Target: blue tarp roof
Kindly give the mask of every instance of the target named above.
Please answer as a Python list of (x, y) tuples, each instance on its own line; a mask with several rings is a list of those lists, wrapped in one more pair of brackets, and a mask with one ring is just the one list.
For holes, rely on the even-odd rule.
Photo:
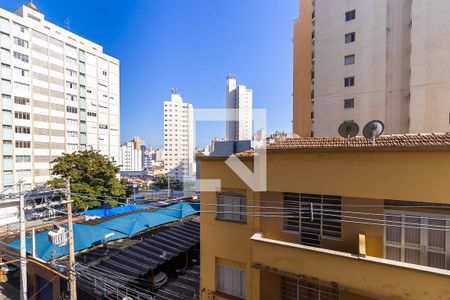
[[(153, 212), (140, 212), (116, 218), (93, 226), (80, 224), (74, 224), (74, 231), (75, 251), (78, 251), (102, 244), (106, 234), (115, 233), (108, 241), (116, 240), (130, 236), (153, 227), (173, 222), (197, 213), (199, 209), (199, 204), (187, 203), (179, 203)], [(48, 242), (48, 231), (46, 231), (36, 234), (36, 254), (38, 258), (48, 261), (68, 254), (68, 246), (59, 247)], [(32, 253), (32, 246), (31, 237), (27, 237), (27, 253)], [(20, 239), (9, 244), (18, 250), (20, 246)]]
[(198, 213), (200, 204), (196, 203), (178, 203), (171, 206), (157, 210), (155, 213), (161, 214), (173, 217), (179, 219), (181, 219), (195, 214)]
[(107, 221), (97, 225), (106, 229), (114, 230), (125, 234), (128, 236), (133, 235), (139, 232), (149, 229), (149, 228), (180, 220), (173, 217), (155, 213), (155, 212), (148, 213), (142, 212), (128, 215)]
[[(75, 251), (79, 251), (93, 246), (102, 244), (105, 236), (107, 234), (113, 233), (114, 235), (107, 241), (115, 240), (126, 237), (127, 235), (100, 227), (80, 224), (74, 224), (74, 243)], [(38, 258), (48, 261), (58, 257), (63, 256), (68, 254), (68, 245), (61, 247), (51, 244), (48, 240), (48, 231), (47, 231), (36, 234), (36, 254)], [(32, 252), (32, 244), (31, 237), (27, 237), (26, 245), (28, 254)], [(20, 240), (17, 240), (9, 244), (13, 247), (18, 249), (20, 246)]]
[(107, 209), (98, 209), (88, 210), (82, 214), (94, 216), (105, 217), (111, 216), (128, 212), (131, 212), (145, 209), (145, 207), (139, 206), (129, 205), (127, 206), (121, 206), (113, 208)]

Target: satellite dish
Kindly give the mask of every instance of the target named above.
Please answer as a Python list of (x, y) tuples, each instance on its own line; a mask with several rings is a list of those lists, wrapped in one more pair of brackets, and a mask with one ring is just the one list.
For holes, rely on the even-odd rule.
[(378, 120), (373, 120), (365, 125), (363, 130), (363, 134), (366, 139), (372, 140), (373, 144), (375, 141), (384, 131), (384, 124), (382, 121)]
[(338, 131), (338, 133), (343, 137), (349, 139), (354, 137), (358, 134), (359, 130), (359, 128), (358, 124), (353, 121), (345, 121), (339, 126)]

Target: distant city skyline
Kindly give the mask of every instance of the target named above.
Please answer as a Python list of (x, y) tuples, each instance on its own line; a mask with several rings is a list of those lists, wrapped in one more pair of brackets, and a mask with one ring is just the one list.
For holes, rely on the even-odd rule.
[[(71, 0), (67, 1), (45, 0), (34, 1), (49, 21), (64, 27), (64, 21), (69, 16), (71, 31), (104, 46), (105, 52), (121, 60), (121, 143), (136, 135), (141, 136), (149, 146), (161, 147), (163, 143), (163, 101), (174, 87), (197, 108), (224, 108), (224, 82), (228, 73), (235, 74), (239, 80), (254, 90), (254, 108), (268, 108), (268, 131), (281, 130), (291, 131), (292, 107), (292, 55), (293, 20), (298, 17), (298, 0), (248, 0), (210, 1), (206, 0), (188, 1), (177, 0), (165, 1), (133, 1), (120, 5), (104, 1)], [(204, 123), (196, 124), (197, 145), (207, 145), (214, 136), (225, 137), (225, 123)], [(13, 10), (27, 1), (3, 0), (1, 7), (8, 10)]]

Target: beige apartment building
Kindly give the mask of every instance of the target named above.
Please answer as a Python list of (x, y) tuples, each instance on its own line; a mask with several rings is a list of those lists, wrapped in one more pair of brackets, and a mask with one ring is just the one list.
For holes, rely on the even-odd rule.
[(353, 120), (361, 126), (374, 119), (382, 120), (386, 125), (385, 133), (405, 133), (446, 132), (450, 131), (450, 75), (448, 63), (450, 59), (449, 47), (450, 21), (447, 16), (450, 11), (450, 2), (443, 0), (368, 0), (364, 1), (352, 0), (347, 1), (301, 0), (300, 18), (294, 23), (294, 105), (293, 128), (295, 133), (301, 136), (338, 136), (337, 128), (343, 121)]

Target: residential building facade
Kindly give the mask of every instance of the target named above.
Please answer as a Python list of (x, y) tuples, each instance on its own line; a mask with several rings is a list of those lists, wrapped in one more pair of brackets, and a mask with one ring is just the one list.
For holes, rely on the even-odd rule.
[(228, 75), (226, 82), (226, 108), (230, 110), (227, 111), (226, 132), (226, 141), (245, 140), (252, 140), (253, 134), (253, 114), (252, 110), (253, 106), (253, 91), (244, 85), (237, 85), (236, 78), (232, 75)]
[(143, 152), (141, 147), (136, 147), (137, 145), (133, 139), (120, 146), (120, 156), (119, 163), (121, 171), (143, 171)]
[(389, 134), (398, 133), (444, 132), (450, 131), (450, 105), (447, 101), (450, 91), (446, 83), (449, 79), (442, 62), (447, 60), (449, 55), (445, 49), (445, 39), (440, 43), (432, 42), (450, 34), (446, 12), (450, 7), (450, 2), (443, 0), (433, 1), (409, 0), (389, 1), (385, 0), (351, 1), (301, 0), (301, 16), (294, 24), (294, 132), (301, 136), (338, 136), (337, 128), (343, 121), (354, 120), (362, 127), (368, 122), (375, 119), (383, 121), (385, 125), (385, 132)]
[(193, 108), (192, 104), (184, 102), (180, 94), (174, 90), (172, 92), (170, 101), (164, 101), (164, 155), (163, 159), (164, 163), (164, 169), (165, 173), (179, 180), (182, 180), (186, 177), (191, 177), (195, 175), (194, 154), (194, 133), (193, 128), (194, 124), (193, 115)]
[[(358, 299), (445, 299), (450, 293), (450, 237), (448, 229), (450, 225), (449, 193), (444, 184), (450, 180), (448, 173), (450, 165), (450, 134), (445, 134), (381, 136), (375, 143), (360, 137), (348, 141), (343, 138), (291, 138), (267, 146), (267, 191), (254, 192), (225, 164), (227, 157), (200, 156), (201, 179), (219, 179), (222, 187), (216, 192), (201, 192), (201, 299), (339, 299), (343, 300)], [(237, 155), (249, 169), (253, 169), (253, 153), (247, 151)]]
[(2, 138), (0, 184), (1, 189), (17, 190), (16, 183), (23, 179), (25, 189), (30, 189), (46, 182), (50, 177), (50, 162), (62, 153), (88, 149), (97, 150), (106, 155), (113, 161), (118, 162), (120, 141), (120, 102), (119, 61), (103, 53), (102, 47), (77, 35), (47, 21), (32, 2), (20, 7), (13, 13), (0, 8), (1, 72), (0, 92), (2, 99), (2, 110), (1, 114), (2, 126), (1, 132)]

